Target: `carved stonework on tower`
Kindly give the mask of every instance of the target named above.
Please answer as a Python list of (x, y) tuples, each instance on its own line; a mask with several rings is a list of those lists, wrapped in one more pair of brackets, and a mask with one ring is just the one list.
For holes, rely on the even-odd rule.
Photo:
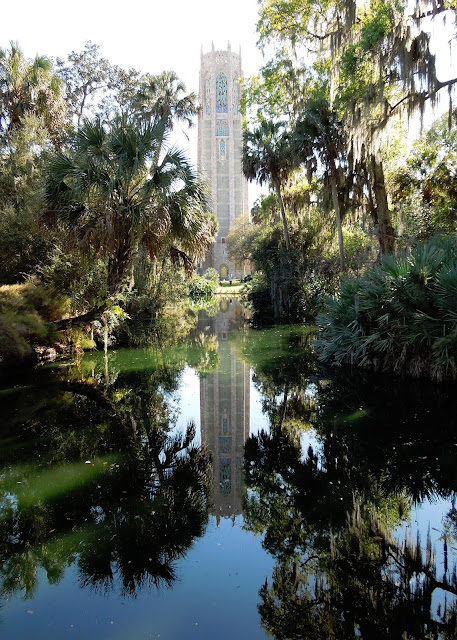
[(246, 275), (245, 269), (237, 269), (228, 259), (226, 247), (226, 238), (236, 218), (248, 211), (248, 201), (247, 182), (242, 173), (241, 149), (242, 145), (242, 116), (240, 112), (239, 103), (241, 97), (240, 82), (243, 76), (241, 64), (241, 55), (232, 52), (229, 44), (226, 51), (215, 51), (214, 44), (210, 53), (201, 53), (200, 85), (201, 109), (198, 122), (198, 167), (210, 185), (211, 195), (211, 209), (219, 221), (218, 237), (205, 261), (203, 268), (212, 267), (216, 268), (222, 278), (239, 277)]

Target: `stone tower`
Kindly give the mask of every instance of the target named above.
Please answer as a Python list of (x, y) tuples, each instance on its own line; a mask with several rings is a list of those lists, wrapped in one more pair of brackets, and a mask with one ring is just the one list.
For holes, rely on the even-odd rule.
[(213, 43), (211, 52), (201, 55), (200, 80), (200, 98), (202, 107), (198, 121), (198, 167), (210, 184), (211, 198), (211, 209), (218, 219), (219, 225), (218, 237), (204, 263), (203, 268), (212, 266), (218, 270), (221, 278), (239, 277), (245, 275), (244, 268), (241, 273), (228, 260), (226, 248), (226, 237), (236, 218), (244, 213), (248, 213), (248, 203), (247, 182), (242, 173), (241, 151), (242, 143), (242, 117), (239, 104), (241, 95), (240, 80), (243, 76), (241, 64), (241, 54), (233, 53), (229, 43), (226, 51), (215, 51)]

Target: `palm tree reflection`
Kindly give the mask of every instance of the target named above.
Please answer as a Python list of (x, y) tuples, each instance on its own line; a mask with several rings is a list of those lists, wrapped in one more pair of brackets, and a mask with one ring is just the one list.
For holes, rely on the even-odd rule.
[[(209, 457), (204, 449), (194, 444), (195, 425), (190, 422), (184, 434), (171, 434), (172, 414), (157, 371), (148, 371), (121, 376), (110, 385), (82, 375), (80, 371), (68, 371), (65, 380), (55, 375), (50, 389), (46, 387), (18, 392), (17, 403), (28, 402), (28, 414), (19, 436), (14, 436), (19, 427), (14, 420), (4, 426), (2, 460), (5, 470), (0, 479), (1, 516), (0, 521), (0, 595), (5, 597), (16, 592), (32, 598), (38, 583), (38, 570), (43, 567), (50, 583), (60, 581), (69, 565), (77, 566), (81, 584), (99, 590), (119, 588), (124, 594), (135, 595), (140, 588), (172, 584), (175, 578), (175, 562), (184, 555), (194, 539), (204, 533), (208, 517), (208, 497), (211, 474)], [(179, 377), (179, 367), (164, 377), (166, 388), (176, 387)], [(49, 391), (49, 405), (43, 405), (42, 396)]]

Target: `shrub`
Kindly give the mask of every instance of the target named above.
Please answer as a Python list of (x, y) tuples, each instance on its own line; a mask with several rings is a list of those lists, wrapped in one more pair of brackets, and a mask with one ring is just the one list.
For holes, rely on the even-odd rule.
[(45, 344), (56, 338), (55, 327), (51, 321), (61, 318), (68, 309), (68, 299), (53, 291), (30, 281), (22, 284), (12, 285), (5, 285), (0, 287), (0, 359), (6, 361), (20, 360), (33, 356), (33, 344)]
[(207, 299), (212, 297), (216, 289), (216, 282), (213, 280), (209, 280), (204, 277), (200, 276), (194, 276), (193, 280), (189, 285), (189, 295), (192, 302), (198, 302), (203, 299)]
[(413, 376), (440, 379), (457, 377), (457, 240), (453, 237), (437, 236), (427, 242), (418, 245), (402, 257), (385, 256), (380, 265), (367, 271), (363, 277), (346, 281), (343, 285), (339, 296), (327, 299), (325, 311), (317, 316), (319, 332), (315, 347), (321, 360), (335, 365), (352, 364)]
[(218, 272), (215, 268), (211, 267), (210, 267), (205, 270), (203, 277), (207, 280), (216, 284), (216, 287), (219, 283), (220, 278)]
[(5, 284), (14, 284), (26, 280), (28, 276), (36, 270), (37, 265), (44, 261), (51, 246), (50, 234), (39, 227), (38, 218), (34, 213), (27, 209), (17, 211), (11, 204), (0, 208), (0, 252), (2, 259), (0, 266), (0, 283)]

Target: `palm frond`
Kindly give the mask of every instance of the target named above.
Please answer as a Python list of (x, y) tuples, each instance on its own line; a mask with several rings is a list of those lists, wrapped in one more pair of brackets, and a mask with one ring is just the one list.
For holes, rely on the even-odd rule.
[(339, 298), (327, 299), (325, 311), (317, 317), (319, 331), (315, 346), (321, 360), (337, 364), (354, 363), (363, 366), (375, 363), (381, 367), (418, 375), (428, 374), (439, 378), (446, 376), (457, 377), (457, 280), (456, 239), (437, 237), (424, 244), (416, 246), (407, 257), (396, 258), (390, 255), (384, 258), (381, 265), (370, 270), (361, 278), (344, 282)]

